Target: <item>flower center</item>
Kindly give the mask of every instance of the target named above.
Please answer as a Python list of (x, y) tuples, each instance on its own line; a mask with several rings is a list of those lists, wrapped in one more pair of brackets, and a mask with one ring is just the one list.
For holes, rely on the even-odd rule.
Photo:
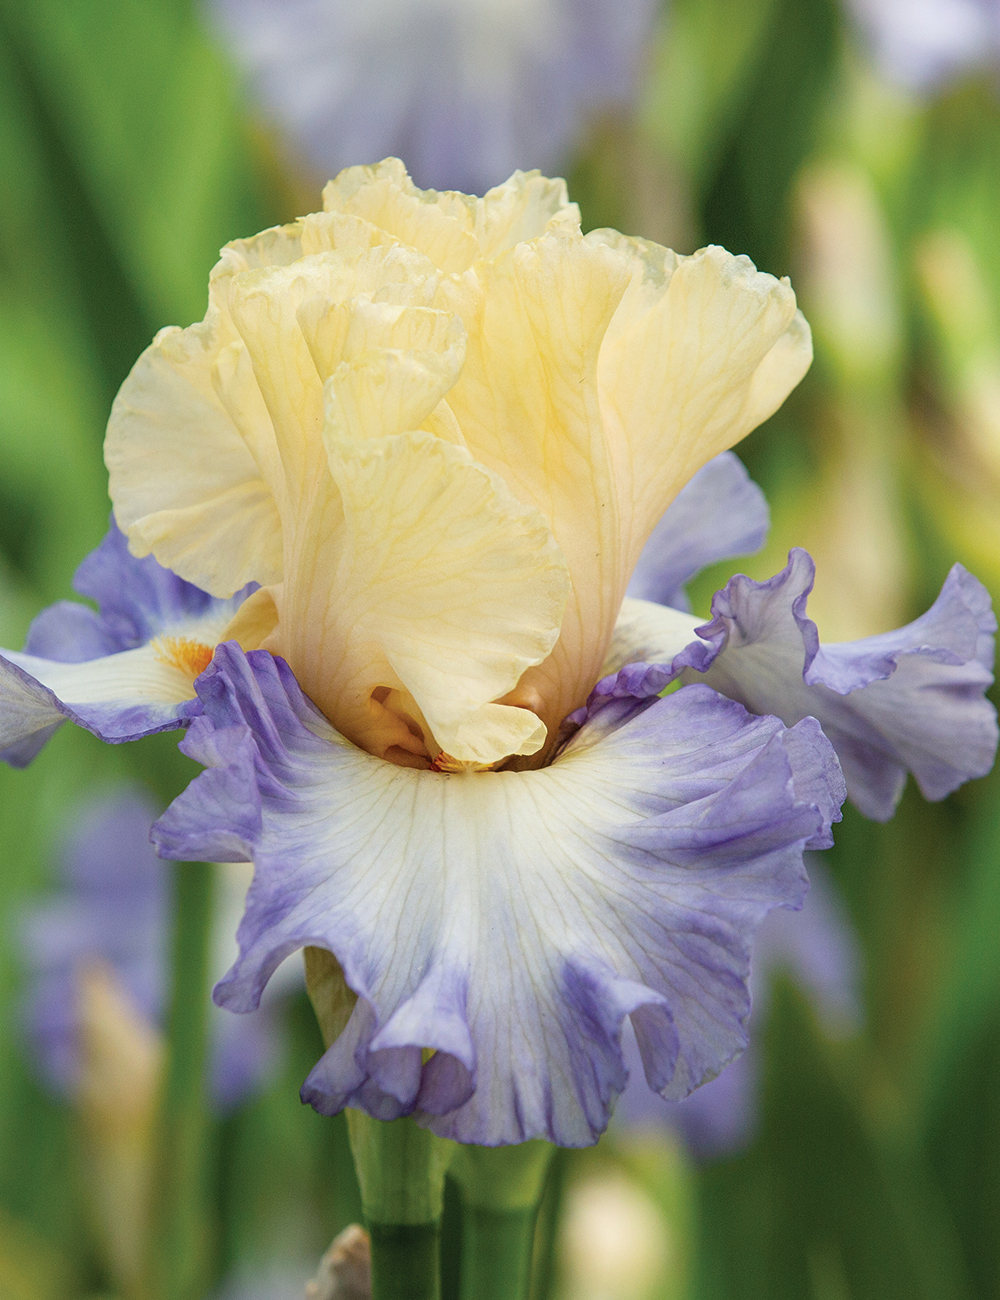
[(496, 764), (488, 764), (459, 760), (446, 753), (442, 750), (433, 761), (431, 765), (431, 770), (444, 773), (453, 774), (465, 772), (482, 772), (495, 770)]
[(155, 639), (152, 644), (158, 661), (164, 664), (175, 668), (190, 678), (192, 682), (208, 667), (214, 654), (214, 647), (183, 637), (164, 636)]

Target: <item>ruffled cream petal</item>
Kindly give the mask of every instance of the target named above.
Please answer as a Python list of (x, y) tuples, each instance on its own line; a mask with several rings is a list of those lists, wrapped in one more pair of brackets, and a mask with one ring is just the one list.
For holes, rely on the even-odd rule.
[(274, 489), (281, 490), (280, 473), (268, 454), (270, 433), (258, 394), (242, 382), (241, 358), (232, 354), (239, 340), (226, 306), (229, 285), (234, 275), (258, 268), (285, 265), (303, 256), (298, 224), (274, 228), (226, 246), (210, 278), (210, 304), (205, 320), (183, 330), (173, 326), (160, 331), (135, 365), (113, 404), (104, 447), (118, 525), (128, 534), (131, 552), (139, 557), (153, 553), (161, 564), (216, 596), (227, 598), (252, 580), (264, 584), (280, 580), (282, 569), (281, 529)]
[(347, 170), (326, 187), (323, 212), (227, 247), (211, 278), (209, 315), (199, 326), (162, 333), (123, 386), (109, 428), (107, 455), (116, 510), (137, 555), (148, 553), (213, 594), (227, 594), (252, 579), (272, 593), (244, 617), (245, 635), (288, 659), (313, 697), (351, 738), (381, 755), (394, 748), (424, 760), (440, 747), (458, 762), (492, 763), (511, 754), (546, 759), (563, 718), (585, 700), (598, 677), (632, 567), (663, 509), (694, 471), (773, 412), (810, 362), (810, 337), (789, 286), (714, 247), (684, 259), (654, 244), (602, 231), (584, 238), (562, 182), (519, 172), (482, 198), (416, 189), (397, 159)]
[[(313, 527), (303, 537), (303, 549), (312, 542), (311, 567), (303, 554), (295, 585), (287, 582), (282, 603), (282, 625), (294, 641), (278, 647), (299, 676), (304, 688), (343, 732), (369, 752), (383, 752), (386, 745), (405, 744), (377, 707), (388, 690), (402, 690), (412, 699), (438, 747), (460, 761), (487, 764), (541, 747), (546, 733), (536, 717), (525, 710), (492, 703), (514, 687), (527, 667), (546, 658), (558, 634), (568, 587), (565, 565), (542, 515), (516, 499), (503, 481), (473, 461), (469, 453), (423, 432), (357, 440), (337, 436), (336, 428), (328, 426), (329, 464), (343, 504), (343, 533)], [(337, 600), (316, 604), (316, 575), (336, 563), (332, 584)]]
[(629, 547), (628, 563), (633, 565), (655, 522), (683, 484), (708, 460), (737, 442), (777, 409), (811, 364), (811, 338), (788, 281), (758, 272), (750, 260), (713, 246), (681, 259), (665, 249), (606, 230), (588, 235), (589, 244), (612, 247), (630, 262), (631, 280), (600, 357), (601, 406), (616, 453), (624, 531)]
[(473, 274), (442, 282), (438, 300), (463, 319), (469, 334), (465, 367), (446, 400), (474, 457), (503, 477), (521, 499), (534, 504), (546, 518), (569, 567), (574, 585), (561, 638), (550, 662), (526, 676), (513, 702), (541, 707), (552, 738), (562, 718), (585, 697), (595, 680), (628, 575), (621, 568), (622, 545), (614, 468), (602, 417), (598, 384), (598, 361), (602, 340), (630, 278), (627, 261), (611, 250), (591, 247), (578, 237), (553, 232), (530, 244), (523, 244), (492, 262), (478, 263)]
[(578, 205), (569, 203), (564, 180), (545, 178), (537, 172), (515, 172), (509, 180), (480, 198), (455, 192), (422, 191), (415, 186), (400, 159), (390, 158), (374, 166), (358, 166), (345, 169), (324, 188), (323, 200), (326, 213), (363, 220), (426, 254), (445, 273), (462, 273), (480, 258), (493, 258), (521, 242), (531, 240), (553, 227), (580, 228)]
[(131, 550), (137, 557), (153, 553), (160, 563), (217, 597), (228, 597), (252, 580), (267, 584), (281, 579), (281, 529), (277, 504), (253, 454), (216, 390), (212, 375), (220, 354), (236, 340), (230, 321), (212, 309), (205, 321), (184, 331), (174, 328), (161, 331), (137, 362), (113, 404), (104, 450), (118, 525), (128, 534)]

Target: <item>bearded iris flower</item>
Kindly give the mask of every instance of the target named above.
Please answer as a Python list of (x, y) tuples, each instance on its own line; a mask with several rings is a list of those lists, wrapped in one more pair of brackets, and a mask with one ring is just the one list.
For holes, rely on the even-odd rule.
[(352, 1104), (382, 1119), (413, 1112), (438, 1133), (488, 1145), (544, 1136), (566, 1145), (593, 1141), (626, 1077), (617, 1035), (630, 1013), (654, 1087), (681, 1096), (742, 1047), (749, 932), (772, 906), (801, 900), (803, 846), (826, 844), (842, 791), (833, 752), (813, 721), (789, 729), (699, 687), (663, 701), (613, 702), (560, 749), (560, 726), (596, 683), (634, 562), (667, 504), (695, 471), (773, 411), (809, 364), (809, 336), (789, 287), (716, 248), (686, 259), (607, 231), (584, 238), (562, 184), (520, 174), (482, 200), (416, 191), (398, 162), (344, 172), (325, 191), (325, 212), (227, 249), (213, 276), (205, 322), (160, 335), (119, 393), (108, 430), (107, 457), (117, 518), (133, 546), (220, 599), (257, 582), (231, 628), (243, 649), (226, 644), (196, 684), (202, 706), (183, 747), (210, 768), (158, 823), (157, 842), (165, 856), (254, 859), (256, 869), (236, 965), (216, 992), (223, 1004), (249, 1010), (275, 966), (297, 946), (328, 948), (350, 987), (344, 1030), (306, 1083), (305, 1094), (321, 1111)]
[[(810, 364), (810, 337), (789, 285), (714, 247), (688, 257), (605, 230), (584, 237), (562, 183), (520, 172), (482, 199), (416, 190), (398, 161), (344, 171), (324, 191), (324, 211), (226, 248), (211, 278), (205, 321), (160, 333), (120, 390), (105, 443), (116, 518), (140, 564), (157, 563), (216, 602), (230, 602), (211, 664), (191, 682), (176, 721), (189, 727), (181, 748), (207, 767), (153, 828), (162, 856), (255, 863), (236, 963), (215, 991), (221, 1005), (248, 1012), (282, 959), (300, 947), (326, 949), (344, 974), (341, 994), (325, 1019), (336, 1030), (302, 1093), (322, 1113), (352, 1106), (382, 1120), (410, 1114), (439, 1136), (494, 1146), (540, 1137), (568, 1146), (594, 1141), (626, 1079), (620, 1031), (630, 1016), (649, 1086), (676, 1100), (715, 1074), (745, 1046), (751, 937), (769, 910), (802, 904), (804, 849), (826, 847), (845, 792), (839, 762), (814, 713), (784, 695), (844, 686), (888, 713), (926, 695), (938, 730), (952, 700), (954, 728), (976, 733), (978, 769), (995, 734), (985, 690), (991, 628), (980, 590), (967, 574), (950, 581), (948, 610), (965, 609), (959, 630), (938, 644), (911, 627), (857, 656), (803, 652), (797, 672), (783, 636), (755, 636), (732, 584), (709, 632), (681, 610), (623, 598), (632, 579), (643, 595), (683, 605), (682, 586), (703, 563), (761, 544), (767, 511), (728, 448), (776, 409)], [(801, 573), (764, 587), (767, 611), (805, 617)], [(875, 755), (898, 785), (894, 761), (924, 776), (903, 743)], [(755, 696), (730, 660), (757, 663)], [(705, 675), (661, 699), (681, 671)], [(850, 728), (831, 712), (834, 745)]]

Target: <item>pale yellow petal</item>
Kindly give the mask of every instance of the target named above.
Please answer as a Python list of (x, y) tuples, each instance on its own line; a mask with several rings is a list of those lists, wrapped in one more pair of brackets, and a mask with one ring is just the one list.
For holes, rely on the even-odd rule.
[(388, 159), (376, 165), (347, 168), (325, 186), (323, 193), (324, 209), (364, 219), (425, 254), (446, 273), (460, 272), (468, 268), (479, 254), (479, 246), (473, 231), (472, 201), (456, 193), (418, 190), (411, 180), (399, 159)]
[(254, 375), (272, 424), (276, 447), (284, 471), (288, 508), (297, 509), (320, 462), (323, 409), (323, 384), (295, 315), (305, 296), (326, 284), (328, 267), (321, 256), (300, 261), (288, 267), (259, 269), (232, 277), (227, 298), (230, 314), (249, 355)]
[(632, 514), (627, 531), (632, 563), (650, 530), (681, 486), (707, 461), (745, 436), (756, 424), (774, 412), (802, 376), (812, 356), (809, 335), (789, 283), (758, 272), (750, 261), (713, 246), (681, 259), (650, 244), (603, 231), (587, 236), (589, 242), (609, 245), (632, 259), (633, 277), (602, 353), (600, 368), (601, 400), (608, 426), (614, 433), (623, 512)]
[[(295, 314), (321, 380), (325, 383), (343, 358), (346, 346), (357, 356), (376, 327), (382, 331), (377, 342), (373, 339), (370, 346), (389, 347), (417, 346), (406, 342), (408, 325), (404, 321), (395, 340), (384, 333), (401, 312), (380, 317), (377, 311), (370, 312), (366, 322), (364, 312), (373, 305), (389, 307), (428, 306), (435, 294), (439, 276), (431, 261), (415, 251), (395, 244), (365, 248), (359, 247), (309, 260), (309, 285), (300, 296)], [(446, 322), (431, 327), (439, 333)]]
[(303, 256), (302, 232), (300, 221), (281, 226), (272, 227), (252, 237), (231, 241), (221, 250), (220, 257), (210, 276), (210, 283), (244, 271), (265, 267), (289, 265)]
[[(252, 480), (190, 506), (156, 512), (145, 516), (137, 527), (129, 531), (132, 554), (153, 554), (159, 563), (219, 598), (228, 598), (250, 582), (280, 581), (282, 561), (282, 528), (269, 491), (259, 480)], [(271, 521), (268, 533), (265, 520)]]
[[(558, 634), (568, 587), (565, 564), (540, 513), (516, 500), (504, 483), (461, 449), (419, 432), (361, 441), (330, 439), (330, 467), (344, 503), (343, 534), (331, 531), (317, 547), (311, 572), (303, 566), (298, 590), (286, 584), (281, 615), (298, 640), (284, 652), (306, 690), (344, 734), (371, 752), (381, 752), (375, 729), (387, 722), (374, 707), (394, 688), (409, 694), (440, 748), (461, 761), (488, 763), (541, 746), (545, 729), (526, 710), (493, 703), (513, 688), (527, 667), (546, 658)], [(337, 597), (314, 603), (312, 582), (322, 577)], [(311, 538), (321, 539), (323, 529), (311, 529)]]
[(362, 216), (337, 211), (310, 214), (300, 219), (302, 251), (303, 255), (308, 255), (335, 250), (342, 251), (349, 248), (367, 248), (398, 243), (395, 236)]
[(244, 651), (260, 649), (277, 625), (279, 616), (275, 596), (275, 587), (261, 587), (245, 600), (219, 637), (220, 642), (236, 640)]
[(323, 382), (345, 356), (361, 355), (367, 346), (408, 347), (423, 341), (430, 347), (449, 331), (450, 322), (439, 313), (409, 316), (406, 307), (392, 300), (433, 294), (437, 274), (428, 260), (410, 250), (387, 245), (306, 256), (289, 266), (261, 268), (231, 277), (226, 304), (245, 348), (273, 430), (274, 444), (282, 466), (287, 497), (286, 516), (299, 514), (326, 459), (322, 448)]
[(327, 430), (337, 435), (355, 438), (383, 436), (420, 428), (458, 377), (465, 351), (465, 333), (460, 321), (447, 313), (423, 308), (399, 308), (385, 303), (355, 303), (342, 349), (344, 358), (327, 385)]
[(251, 580), (264, 584), (281, 580), (282, 542), (277, 499), (283, 491), (283, 472), (277, 458), (269, 419), (228, 311), (228, 291), (234, 277), (253, 269), (288, 265), (303, 255), (297, 222), (225, 246), (210, 278), (210, 305), (205, 320), (183, 330), (173, 327), (161, 331), (134, 367), (115, 400), (104, 447), (116, 517), (137, 556), (153, 553), (159, 562), (214, 595), (227, 597)]
[(565, 181), (560, 178), (551, 179), (534, 170), (529, 172), (516, 171), (507, 181), (491, 190), (476, 204), (474, 228), (481, 258), (492, 259), (519, 243), (533, 240), (552, 229), (563, 229), (571, 232), (579, 230), (580, 214), (578, 205), (569, 202)]
[(493, 262), (481, 262), (464, 277), (442, 282), (438, 301), (461, 317), (469, 334), (465, 366), (446, 400), (474, 457), (505, 478), (519, 498), (537, 507), (548, 521), (572, 574), (573, 589), (560, 642), (549, 663), (527, 675), (512, 703), (542, 699), (551, 736), (565, 714), (582, 702), (596, 678), (625, 584), (614, 468), (599, 401), (598, 364), (603, 337), (629, 279), (629, 263), (611, 249), (588, 244), (582, 239), (553, 232), (529, 244), (521, 244)]
[(796, 312), (790, 325), (760, 362), (751, 379), (741, 417), (741, 424), (749, 432), (767, 419), (781, 406), (788, 395), (800, 382), (810, 367), (813, 356), (811, 330), (801, 310)]
[(453, 384), (461, 364), (460, 352), (450, 350), (442, 354), (393, 351), (367, 354), (351, 362), (343, 362), (329, 382), (327, 414), (338, 435), (354, 439), (394, 434), (420, 428), (434, 411), (442, 397)]
[(116, 511), (137, 555), (147, 553), (219, 596), (253, 580), (263, 586), (227, 631), (248, 648), (261, 645), (287, 657), (304, 688), (344, 734), (371, 752), (425, 765), (442, 749), (457, 763), (491, 764), (514, 754), (533, 766), (549, 755), (561, 719), (584, 700), (598, 676), (632, 566), (651, 528), (691, 473), (774, 411), (810, 363), (809, 333), (788, 284), (758, 273), (749, 261), (710, 247), (687, 259), (647, 242), (601, 231), (584, 238), (562, 182), (520, 171), (482, 198), (417, 189), (397, 159), (347, 170), (326, 187), (323, 212), (227, 246), (212, 276), (207, 321), (188, 330), (162, 333), (134, 370), (115, 406), (106, 447)]
[[(462, 273), (480, 258), (492, 259), (523, 241), (530, 241), (552, 229), (579, 230), (580, 214), (576, 204), (569, 203), (564, 180), (544, 178), (538, 171), (518, 172), (480, 198), (451, 191), (421, 190), (414, 185), (399, 159), (389, 158), (374, 166), (345, 168), (324, 190), (324, 207), (328, 214), (364, 222), (423, 252), (445, 273)], [(311, 250), (330, 239), (329, 247), (340, 247), (342, 240), (363, 240), (375, 238), (358, 225), (324, 228), (318, 221), (304, 238)]]
[(360, 300), (353, 304), (349, 330), (344, 343), (343, 358), (350, 360), (371, 352), (389, 349), (420, 352), (443, 352), (454, 347), (457, 338), (465, 336), (461, 323), (449, 313), (430, 308), (408, 307), (383, 301)]
[(528, 756), (539, 752), (546, 744), (547, 728), (537, 714), (523, 707), (515, 707), (497, 703), (487, 703), (449, 724), (440, 718), (437, 725), (443, 752), (459, 762), (491, 766), (502, 756)]
[(215, 392), (251, 454), (263, 480), (269, 487), (276, 502), (280, 504), (285, 498), (285, 477), (272, 422), (255, 377), (250, 356), (242, 340), (238, 339), (220, 350), (213, 366), (211, 376)]
[(161, 331), (137, 362), (115, 400), (108, 427), (105, 454), (116, 517), (136, 555), (154, 554), (159, 562), (214, 595), (226, 598), (251, 580), (266, 584), (281, 579), (281, 527), (276, 503), (252, 453), (217, 393), (212, 373), (221, 352), (235, 340), (231, 325), (217, 310), (211, 310), (206, 321), (182, 331), (174, 328)]

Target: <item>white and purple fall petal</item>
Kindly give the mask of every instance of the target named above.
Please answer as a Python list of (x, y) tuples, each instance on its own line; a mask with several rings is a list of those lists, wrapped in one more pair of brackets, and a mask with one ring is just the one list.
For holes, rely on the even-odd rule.
[(291, 951), (311, 944), (333, 952), (357, 1000), (343, 1030), (305, 1082), (303, 1097), (326, 1114), (351, 1104), (382, 1120), (409, 1114), (441, 1136), (491, 1146), (540, 1137), (571, 1147), (595, 1141), (627, 1079), (621, 1046), (622, 1021), (630, 1015), (650, 1086), (665, 1097), (682, 1098), (745, 1047), (750, 939), (765, 915), (776, 906), (799, 907), (804, 893), (803, 849), (826, 846), (845, 791), (833, 751), (813, 719), (787, 729), (776, 718), (759, 718), (701, 685), (663, 699), (608, 701), (547, 766), (539, 770), (443, 773), (396, 766), (354, 747), (308, 702), (282, 659), (224, 644), (197, 686), (203, 707), (181, 746), (207, 768), (154, 827), (154, 840), (164, 857), (254, 860), (255, 875), (238, 935), (241, 955), (214, 995), (236, 1012), (254, 1009), (272, 972)]
[[(860, 983), (863, 956), (842, 895), (816, 854), (809, 857), (810, 890), (801, 912), (778, 909), (765, 919), (755, 940), (750, 985), (753, 1001), (749, 1047), (735, 1063), (680, 1103), (665, 1102), (632, 1079), (615, 1113), (615, 1125), (638, 1128), (666, 1123), (680, 1134), (690, 1152), (699, 1160), (717, 1159), (737, 1152), (752, 1140), (758, 1127), (761, 1062), (760, 1036), (767, 1020), (772, 980), (777, 973), (785, 974), (794, 982), (812, 1008), (821, 1031), (829, 1038), (841, 1038), (857, 1031), (863, 1019)], [(626, 1042), (626, 1054), (634, 1076), (638, 1061), (637, 1046), (630, 1040)]]
[[(934, 605), (920, 618), (900, 629), (853, 642), (820, 646), (816, 625), (806, 616), (806, 602), (815, 577), (814, 563), (805, 551), (795, 548), (785, 569), (764, 583), (737, 575), (713, 598), (713, 621), (700, 625), (695, 617), (645, 601), (626, 600), (606, 664), (606, 676), (599, 682), (588, 708), (600, 707), (605, 698), (642, 698), (657, 694), (674, 680), (704, 681), (757, 714), (774, 714), (789, 725), (811, 715), (820, 721), (842, 764), (850, 798), (864, 814), (877, 820), (889, 819), (901, 796), (907, 772), (912, 772), (924, 797), (935, 801), (991, 769), (997, 746), (996, 711), (984, 695), (992, 680), (996, 621), (987, 589), (960, 565), (953, 566)], [(586, 708), (573, 716), (576, 722), (587, 716)]]
[(0, 758), (16, 767), (29, 763), (64, 720), (69, 719), (113, 744), (181, 726), (199, 708), (193, 686), (250, 588), (227, 600), (216, 599), (162, 567), (151, 557), (137, 559), (129, 553), (126, 539), (113, 522), (101, 545), (81, 562), (74, 579), (74, 590), (98, 604), (98, 611), (77, 602), (61, 601), (38, 614), (31, 626), (23, 653), (0, 649)]

